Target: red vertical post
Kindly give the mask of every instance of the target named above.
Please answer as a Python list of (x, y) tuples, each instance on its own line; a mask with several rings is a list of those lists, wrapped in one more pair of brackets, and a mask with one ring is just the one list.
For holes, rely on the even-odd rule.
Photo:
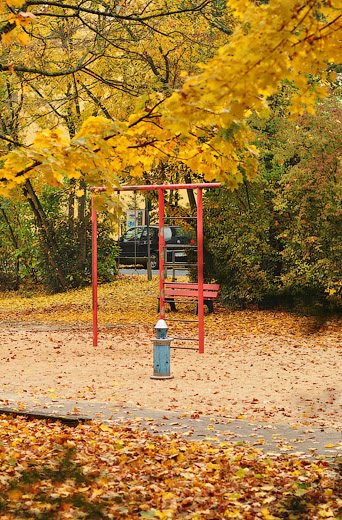
[(204, 266), (203, 247), (203, 193), (201, 188), (197, 188), (197, 249), (198, 271), (198, 316), (199, 350), (200, 354), (204, 353), (204, 311), (203, 288), (204, 281), (203, 270)]
[(159, 188), (158, 191), (158, 200), (159, 206), (158, 210), (159, 214), (159, 280), (160, 292), (159, 296), (160, 300), (160, 319), (165, 319), (165, 307), (164, 286), (165, 276), (164, 253), (165, 248), (164, 225), (164, 190)]
[(97, 348), (98, 342), (98, 305), (97, 282), (98, 284), (97, 275), (97, 270), (98, 272), (97, 263), (97, 213), (95, 209), (94, 196), (93, 194), (91, 197), (91, 210), (92, 232), (92, 300), (93, 322), (93, 346)]

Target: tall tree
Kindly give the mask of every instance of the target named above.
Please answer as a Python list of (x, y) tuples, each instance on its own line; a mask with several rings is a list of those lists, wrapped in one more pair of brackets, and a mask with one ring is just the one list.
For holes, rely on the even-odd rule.
[[(320, 83), (312, 85), (309, 74), (325, 74), (328, 64), (337, 59), (340, 47), (336, 32), (341, 26), (341, 16), (334, 1), (326, 0), (318, 3), (312, 0), (274, 0), (266, 4), (247, 0), (232, 0), (229, 4), (235, 13), (236, 27), (228, 43), (220, 49), (217, 55), (203, 66), (203, 72), (186, 80), (181, 90), (166, 98), (162, 95), (152, 96), (150, 102), (126, 121), (114, 122), (99, 118), (85, 121), (80, 131), (71, 142), (55, 132), (44, 134), (44, 149), (50, 153), (43, 154), (37, 146), (6, 157), (2, 171), (3, 187), (7, 192), (30, 172), (44, 171), (45, 182), (57, 182), (62, 171), (72, 178), (82, 175), (90, 182), (105, 182), (110, 186), (115, 180), (117, 173), (127, 170), (139, 177), (159, 160), (169, 156), (176, 157), (194, 170), (204, 174), (207, 179), (220, 178), (233, 188), (241, 181), (244, 173), (249, 177), (255, 175), (257, 164), (257, 151), (251, 143), (255, 138), (246, 121), (251, 109), (261, 113), (267, 109), (267, 97), (276, 92), (280, 82), (287, 78), (296, 86), (297, 92), (292, 95), (292, 113), (299, 114), (305, 110), (313, 111), (316, 98), (326, 94), (326, 88)], [(124, 14), (115, 15), (116, 20), (147, 24), (161, 17), (160, 9), (148, 5), (154, 12), (146, 13), (143, 7), (137, 16), (125, 7)], [(50, 167), (57, 157), (61, 165), (58, 172)], [(92, 9), (85, 4), (81, 14), (93, 15)], [(87, 176), (83, 173), (92, 163), (92, 174)], [(71, 11), (73, 17), (78, 9), (73, 5)], [(175, 9), (167, 14), (178, 14), (181, 10)], [(185, 2), (183, 12), (190, 8)]]
[(340, 238), (342, 182), (340, 157), (342, 113), (339, 88), (331, 92), (330, 98), (318, 104), (316, 114), (304, 114), (292, 122), (286, 117), (287, 94), (290, 88), (287, 84), (279, 95), (272, 100), (272, 115), (267, 122), (253, 118), (253, 123), (260, 152), (260, 174), (257, 180), (251, 183), (245, 181), (236, 191), (220, 190), (206, 195), (205, 228), (206, 248), (208, 252), (206, 263), (209, 276), (217, 278), (221, 283), (223, 299), (231, 305), (245, 305), (252, 302), (270, 305), (280, 304), (317, 312), (341, 306), (342, 298), (341, 274), (341, 242)]
[[(14, 43), (2, 55), (2, 70), (10, 73), (6, 80), (21, 86), (20, 98), (21, 106), (14, 112), (18, 123), (16, 129), (4, 130), (2, 138), (7, 140), (10, 133), (12, 142), (9, 149), (17, 148), (14, 153), (18, 159), (25, 148), (33, 158), (35, 152), (30, 142), (30, 136), (41, 126), (62, 127), (70, 138), (74, 137), (86, 116), (104, 116), (110, 121), (128, 116), (141, 94), (140, 107), (145, 109), (149, 103), (149, 96), (156, 92), (161, 99), (171, 93), (173, 88), (179, 84), (181, 70), (185, 68), (192, 72), (197, 69), (199, 60), (206, 59), (212, 54), (214, 48), (226, 40), (230, 18), (219, 12), (214, 11), (207, 1), (198, 6), (173, 10), (171, 17), (169, 5), (162, 4), (162, 11), (155, 2), (153, 9), (144, 9), (144, 17), (139, 11), (139, 6), (135, 5), (136, 16), (124, 16), (122, 7), (120, 17), (108, 15), (107, 11), (100, 10), (89, 12), (82, 9), (71, 17), (55, 3), (38, 13), (39, 19), (32, 33), (31, 41), (22, 50)], [(63, 272), (59, 270), (60, 254), (54, 228), (40, 200), (42, 179), (49, 169), (54, 178), (50, 178), (52, 186), (59, 185), (70, 192), (67, 206), (69, 234), (78, 244), (78, 263), (81, 274), (84, 269), (86, 258), (86, 232), (87, 226), (85, 181), (83, 177), (87, 171), (87, 180), (96, 179), (93, 162), (94, 157), (89, 157), (90, 162), (84, 161), (82, 170), (64, 184), (65, 172), (60, 170), (61, 157), (53, 159), (51, 163), (41, 168), (40, 174), (19, 184), (34, 214), (36, 223), (40, 230), (47, 260), (62, 289), (68, 285)], [(43, 132), (36, 142), (42, 156), (48, 157), (47, 133)], [(54, 135), (61, 137), (64, 144), (63, 132), (57, 130)], [(14, 90), (14, 94), (19, 98), (18, 92)]]

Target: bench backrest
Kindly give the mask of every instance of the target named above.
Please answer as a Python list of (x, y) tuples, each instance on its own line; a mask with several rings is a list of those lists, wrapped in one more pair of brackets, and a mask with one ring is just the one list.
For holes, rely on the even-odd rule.
[[(196, 297), (198, 296), (198, 283), (187, 283), (169, 282), (164, 283), (165, 297), (179, 296)], [(203, 294), (204, 298), (216, 298), (218, 294), (220, 288), (220, 284), (209, 284), (205, 283), (207, 284), (203, 284)]]

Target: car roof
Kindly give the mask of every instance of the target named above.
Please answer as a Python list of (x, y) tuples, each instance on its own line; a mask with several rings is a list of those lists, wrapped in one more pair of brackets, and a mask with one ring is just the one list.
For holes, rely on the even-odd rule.
[[(181, 226), (177, 225), (170, 225), (166, 224), (165, 226), (164, 224), (164, 227), (177, 228), (181, 228)], [(141, 226), (136, 226), (132, 228), (128, 228), (130, 229), (137, 228), (145, 228), (148, 226), (146, 225), (139, 225)], [(148, 227), (153, 228), (159, 229), (159, 226), (157, 225), (151, 225)]]

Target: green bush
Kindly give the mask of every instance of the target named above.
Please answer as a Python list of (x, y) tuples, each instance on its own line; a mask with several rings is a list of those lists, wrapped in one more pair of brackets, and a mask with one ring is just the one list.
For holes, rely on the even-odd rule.
[(253, 304), (270, 307), (280, 305), (293, 309), (317, 312), (335, 311), (341, 308), (342, 299), (341, 264), (342, 243), (341, 239), (342, 219), (341, 215), (342, 183), (339, 155), (342, 111), (339, 103), (333, 97), (317, 108), (316, 115), (304, 115), (295, 122), (276, 116), (257, 130), (259, 138), (258, 145), (261, 151), (259, 180), (245, 184), (232, 193), (224, 189), (208, 193), (205, 198), (206, 277), (216, 279), (221, 283), (223, 302), (231, 306), (242, 306)]
[[(91, 284), (91, 265), (92, 259), (91, 240), (91, 222), (89, 204), (83, 219), (71, 219), (67, 216), (65, 195), (62, 190), (51, 188), (46, 188), (41, 198), (42, 204), (49, 218), (49, 223), (53, 228), (58, 250), (59, 264), (67, 280), (69, 288), (77, 288)], [(98, 281), (102, 283), (111, 281), (117, 272), (116, 261), (118, 250), (116, 242), (112, 236), (112, 225), (105, 213), (99, 213), (98, 218)], [(59, 282), (46, 257), (47, 253), (42, 242), (39, 251), (39, 269), (45, 286), (52, 292), (60, 290)]]
[[(56, 292), (62, 290), (56, 271), (52, 268), (51, 257), (51, 249), (48, 248), (37, 223), (26, 202), (18, 201), (13, 203), (1, 198), (0, 203), (0, 231), (2, 239), (0, 243), (0, 290), (14, 290), (34, 284), (42, 284), (49, 292)], [(55, 244), (53, 248), (54, 259), (66, 280), (66, 288), (82, 287), (91, 283), (91, 227), (89, 203), (82, 219), (68, 215), (67, 207), (68, 191), (55, 188), (46, 188), (40, 196), (40, 201), (48, 223), (50, 235), (54, 238)], [(116, 261), (118, 251), (116, 243), (111, 235), (113, 226), (105, 214), (100, 213), (98, 220), (98, 278), (100, 283), (110, 281), (117, 272)]]
[(31, 277), (35, 283), (37, 280), (35, 276), (35, 269), (37, 265), (37, 244), (29, 212), (24, 204), (19, 201), (11, 202), (1, 197), (0, 200), (0, 290), (17, 290), (20, 286), (22, 282)]
[(205, 279), (214, 278), (221, 284), (221, 294), (223, 302), (231, 306), (243, 306), (262, 302), (264, 294), (268, 292), (272, 286), (277, 266), (277, 252), (272, 248), (270, 232), (271, 215), (266, 203), (262, 182), (251, 184), (246, 184), (233, 192), (223, 189), (208, 193), (205, 199), (205, 232)]

